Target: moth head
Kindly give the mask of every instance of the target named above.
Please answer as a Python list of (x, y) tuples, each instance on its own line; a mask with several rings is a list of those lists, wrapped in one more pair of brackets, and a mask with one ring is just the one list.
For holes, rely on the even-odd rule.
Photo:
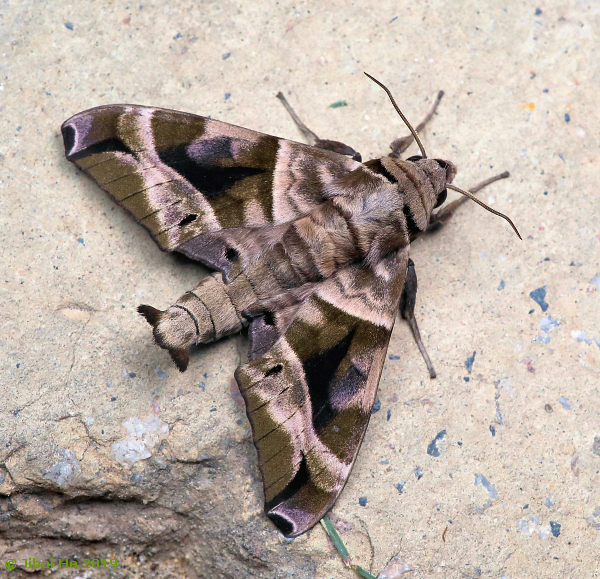
[(439, 159), (425, 159), (420, 155), (408, 157), (407, 161), (417, 163), (421, 168), (427, 172), (434, 187), (433, 193), (435, 200), (433, 207), (435, 209), (442, 205), (446, 201), (447, 195), (447, 185), (452, 183), (457, 172), (456, 166), (450, 161)]
[[(396, 111), (402, 119), (411, 133), (422, 154), (411, 158), (407, 160), (416, 163), (423, 163), (426, 161), (432, 161), (438, 164), (438, 166), (446, 171), (444, 187), (440, 188), (436, 178), (434, 186), (434, 193), (435, 197), (434, 204), (430, 207), (425, 207), (427, 211), (427, 219), (429, 220), (432, 210), (442, 204), (446, 198), (446, 187), (456, 191), (469, 198), (492, 213), (501, 217), (508, 221), (520, 239), (522, 238), (513, 222), (505, 215), (491, 208), (468, 192), (453, 185), (451, 183), (456, 173), (456, 169), (454, 165), (447, 161), (436, 159), (428, 159), (423, 145), (416, 131), (411, 125), (396, 103), (389, 89), (379, 81), (365, 72), (364, 74), (385, 90)], [(505, 173), (500, 178), (508, 177), (508, 173)], [(443, 95), (443, 92), (439, 92), (438, 99)], [(389, 167), (384, 164), (385, 168), (389, 171)], [(426, 200), (422, 200), (427, 205)]]
[[(381, 164), (390, 181), (396, 182), (405, 195), (404, 202), (407, 208), (411, 208), (411, 214), (416, 217), (415, 209), (420, 216), (417, 223), (417, 229), (422, 232), (426, 228), (433, 210), (443, 204), (447, 196), (447, 188), (456, 175), (457, 170), (453, 163), (441, 159), (424, 158), (419, 155), (403, 160), (391, 157), (381, 158)], [(419, 193), (415, 198), (415, 192), (418, 188)]]

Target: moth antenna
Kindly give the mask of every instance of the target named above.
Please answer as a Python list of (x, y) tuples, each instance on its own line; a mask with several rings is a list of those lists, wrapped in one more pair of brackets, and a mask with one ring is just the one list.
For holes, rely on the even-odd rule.
[(447, 188), (454, 190), (468, 197), (481, 206), (490, 212), (505, 219), (512, 227), (518, 237), (522, 240), (522, 238), (516, 227), (510, 218), (504, 214), (493, 209), (470, 193), (455, 186), (450, 184), (446, 184)]
[(386, 92), (392, 103), (396, 111), (402, 119), (412, 134), (421, 152), (422, 157), (426, 160), (427, 156), (424, 147), (416, 131), (409, 122), (396, 103), (389, 89), (379, 81), (367, 73), (365, 71), (364, 74), (374, 82), (380, 86)]

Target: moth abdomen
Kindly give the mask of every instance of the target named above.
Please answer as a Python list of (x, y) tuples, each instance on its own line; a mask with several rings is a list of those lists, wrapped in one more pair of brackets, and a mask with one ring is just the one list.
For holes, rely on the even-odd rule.
[(166, 311), (162, 311), (148, 305), (140, 305), (137, 310), (153, 327), (153, 334), (157, 345), (168, 350), (175, 364), (181, 372), (186, 371), (189, 361), (189, 345), (194, 342), (197, 331), (197, 326), (189, 311), (181, 307), (177, 308), (173, 306)]
[(153, 327), (153, 334), (157, 344), (168, 351), (181, 372), (186, 370), (189, 359), (189, 349), (191, 345), (210, 342), (240, 331), (245, 322), (241, 314), (242, 310), (257, 299), (244, 275), (240, 276), (230, 284), (226, 285), (220, 280), (220, 274), (206, 276), (194, 289), (183, 294), (174, 304), (164, 311), (145, 305), (139, 306), (138, 310)]

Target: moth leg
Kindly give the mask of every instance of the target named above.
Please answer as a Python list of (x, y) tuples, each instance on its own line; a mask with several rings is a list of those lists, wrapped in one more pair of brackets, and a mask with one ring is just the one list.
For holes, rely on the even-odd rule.
[(402, 318), (407, 320), (410, 326), (416, 343), (427, 366), (431, 379), (436, 378), (436, 373), (429, 356), (422, 341), (420, 333), (414, 313), (417, 290), (417, 280), (416, 271), (412, 259), (409, 259), (405, 283), (400, 302), (400, 311)]
[[(443, 207), (436, 213), (431, 215), (430, 222), (426, 232), (435, 231), (448, 222), (454, 213), (460, 205), (469, 200), (467, 196), (463, 196)], [(475, 186), (469, 189), (469, 192), (475, 193), (493, 182), (509, 177), (509, 172), (505, 171), (506, 172), (496, 175), (481, 182)]]
[[(415, 138), (411, 134), (404, 137), (397, 139), (391, 143), (390, 147), (393, 151), (388, 155), (394, 158), (399, 158), (402, 153), (408, 148)], [(432, 107), (422, 122), (418, 124), (415, 130), (417, 133), (421, 132), (435, 113), (444, 93), (443, 91), (439, 91)]]
[(282, 92), (278, 92), (276, 96), (280, 100), (306, 140), (310, 145), (321, 149), (330, 150), (337, 153), (350, 156), (356, 161), (361, 162), (362, 158), (361, 154), (357, 152), (352, 148), (338, 141), (328, 140), (321, 139), (302, 122), (286, 99)]

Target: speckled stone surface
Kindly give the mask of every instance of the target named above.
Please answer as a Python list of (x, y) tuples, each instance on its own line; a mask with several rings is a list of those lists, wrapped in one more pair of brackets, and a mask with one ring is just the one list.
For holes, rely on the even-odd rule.
[[(441, 232), (416, 242), (411, 253), (419, 274), (418, 319), (439, 378), (431, 382), (405, 323), (396, 325), (379, 389), (380, 410), (374, 414), (356, 465), (332, 516), (355, 561), (377, 575), (396, 554), (414, 570), (405, 576), (458, 578), (591, 577), (600, 575), (600, 335), (599, 54), (600, 5), (593, 2), (339, 2), (86, 2), (6, 0), (0, 4), (0, 371), (0, 578), (7, 559), (77, 557), (81, 568), (56, 571), (55, 577), (350, 577), (319, 528), (287, 544), (262, 514), (262, 486), (245, 414), (230, 380), (245, 348), (242, 337), (194, 351), (188, 373), (178, 374), (165, 352), (153, 345), (148, 326), (134, 309), (142, 302), (165, 308), (206, 273), (202, 267), (160, 252), (147, 234), (63, 157), (59, 125), (73, 113), (101, 104), (122, 102), (153, 105), (196, 113), (299, 141), (300, 135), (274, 95), (283, 89), (300, 116), (320, 137), (345, 141), (368, 158), (388, 152), (388, 143), (407, 132), (382, 91), (361, 74), (364, 69), (388, 84), (408, 118), (418, 123), (440, 88), (446, 92), (437, 115), (423, 134), (428, 153), (458, 164), (457, 185), (465, 187), (506, 169), (512, 176), (480, 193), (483, 200), (513, 217), (525, 240), (519, 241), (505, 222), (468, 203)], [(117, 557), (118, 569), (84, 573), (81, 561), (88, 556)]]

